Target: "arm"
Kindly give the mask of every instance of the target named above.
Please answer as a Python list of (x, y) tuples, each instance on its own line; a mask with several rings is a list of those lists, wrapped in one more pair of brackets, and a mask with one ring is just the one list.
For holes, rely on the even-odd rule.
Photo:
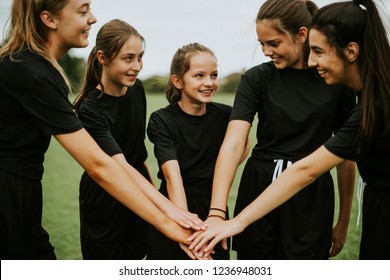
[(185, 192), (178, 162), (177, 160), (169, 160), (162, 164), (161, 168), (165, 178), (167, 186), (167, 190), (169, 198), (174, 204), (183, 209), (188, 210)]
[(89, 134), (83, 129), (68, 134), (54, 135), (59, 142), (99, 185), (100, 185), (115, 198), (142, 218), (154, 226), (166, 236), (178, 242), (188, 244), (187, 238), (191, 231), (183, 228), (167, 217), (149, 200), (139, 187), (136, 180), (126, 172), (124, 168), (113, 159), (103, 152)]
[(190, 238), (192, 242), (190, 249), (200, 250), (208, 241), (209, 243), (204, 250), (207, 254), (220, 240), (237, 234), (241, 232), (250, 224), (259, 219), (286, 201), (321, 175), (344, 161), (342, 158), (338, 157), (331, 153), (323, 146), (305, 158), (298, 161), (286, 170), (260, 195), (249, 205), (244, 209), (233, 219), (210, 226), (204, 231), (193, 234)]
[[(169, 198), (178, 209), (185, 210), (188, 214), (188, 208), (186, 196), (182, 178), (179, 165), (177, 160), (170, 160), (163, 163), (161, 167), (167, 186), (167, 190)], [(190, 258), (194, 259), (198, 258), (203, 259), (196, 254), (189, 250), (187, 245), (180, 243), (180, 247), (185, 251)], [(207, 257), (204, 259), (212, 259)], [(191, 215), (196, 215), (196, 213)], [(202, 228), (205, 229), (205, 227)]]
[[(213, 183), (211, 204), (210, 208), (217, 208), (225, 210), (226, 208), (229, 192), (239, 164), (244, 160), (249, 150), (250, 142), (248, 136), (250, 130), (251, 124), (245, 121), (235, 120), (230, 121), (216, 163)], [(217, 212), (210, 212), (210, 214), (221, 214)]]
[(333, 230), (332, 239), (332, 245), (330, 255), (332, 257), (336, 256), (342, 249), (345, 243), (350, 218), (353, 196), (355, 181), (356, 167), (354, 162), (347, 160), (337, 166), (337, 175), (339, 194), (339, 202), (340, 202), (338, 218), (337, 222)]
[(191, 228), (195, 230), (205, 229), (203, 222), (198, 218), (196, 214), (190, 213), (183, 208), (178, 207), (163, 195), (145, 178), (134, 168), (127, 162), (123, 154), (118, 154), (113, 157), (117, 163), (121, 165), (134, 180), (148, 198), (166, 215), (171, 219), (180, 225), (186, 228)]
[(150, 178), (150, 181), (153, 186), (156, 186), (154, 182), (153, 178), (149, 170), (149, 168), (146, 161), (145, 160), (144, 165), (147, 171)]

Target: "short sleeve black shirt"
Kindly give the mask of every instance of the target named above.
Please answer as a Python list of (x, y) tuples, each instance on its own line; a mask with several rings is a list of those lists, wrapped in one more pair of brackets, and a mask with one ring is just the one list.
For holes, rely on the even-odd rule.
[[(179, 164), (182, 178), (185, 187), (194, 187), (207, 189), (211, 190), (212, 181), (216, 159), (225, 134), (231, 110), (230, 106), (213, 102), (206, 104), (207, 108), (207, 113), (202, 116), (193, 116), (185, 113), (177, 103), (170, 105), (151, 114), (149, 121), (147, 132), (150, 139), (154, 146), (155, 155), (160, 166), (165, 162), (169, 160), (177, 160)], [(158, 176), (162, 181), (162, 186), (165, 185), (164, 177), (160, 169)]]
[(123, 153), (126, 159), (133, 167), (137, 168), (143, 165), (147, 157), (147, 151), (144, 142), (145, 138), (146, 120), (146, 98), (144, 88), (141, 81), (137, 80), (133, 87), (129, 87), (125, 95), (117, 97), (106, 94), (101, 94), (100, 90), (95, 89), (91, 91), (81, 104), (78, 114), (83, 125), (102, 149), (110, 156), (121, 153)]
[(351, 111), (356, 103), (354, 93), (346, 88), (338, 85), (330, 86), (320, 77), (315, 69), (295, 69), (291, 68), (277, 69), (272, 62), (261, 64), (250, 69), (242, 76), (236, 95), (230, 120), (243, 120), (252, 123), (257, 112), (258, 115), (257, 143), (252, 152), (253, 157), (263, 160), (280, 159), (297, 160), (309, 154), (326, 142), (333, 134), (347, 119)]
[(38, 180), (42, 179), (44, 155), (47, 150), (52, 135), (74, 132), (83, 127), (73, 110), (68, 97), (68, 89), (61, 75), (45, 58), (26, 50), (14, 56), (12, 61), (8, 56), (0, 60), (0, 168), (16, 175), (31, 179)]
[[(325, 147), (332, 153), (342, 158), (346, 159), (355, 160), (357, 163), (361, 177), (370, 188), (390, 189), (390, 148), (386, 147), (383, 145), (378, 145), (377, 139), (374, 139), (371, 143), (364, 145), (361, 149), (357, 150), (356, 137), (360, 127), (362, 115), (360, 102), (353, 111), (350, 117), (343, 127), (337, 132), (335, 136), (325, 143)], [(387, 143), (389, 143), (390, 139), (387, 139)]]

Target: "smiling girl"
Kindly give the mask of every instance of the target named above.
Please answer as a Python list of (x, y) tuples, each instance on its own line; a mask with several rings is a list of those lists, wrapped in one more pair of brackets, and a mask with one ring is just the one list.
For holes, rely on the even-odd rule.
[[(216, 58), (210, 49), (197, 43), (184, 46), (176, 51), (171, 64), (171, 71), (166, 93), (170, 105), (151, 114), (147, 130), (149, 138), (154, 145), (154, 150), (160, 169), (158, 176), (162, 181), (160, 191), (179, 207), (197, 214), (203, 221), (207, 217), (210, 204), (212, 180), (216, 158), (225, 133), (231, 110), (230, 106), (213, 102), (212, 99), (218, 87), (218, 72)], [(148, 259), (189, 259), (177, 242), (168, 239), (156, 231), (152, 229)], [(229, 251), (217, 246), (213, 259), (229, 259)], [(219, 219), (223, 220), (228, 218), (228, 214), (224, 211), (215, 216)]]
[(71, 48), (87, 47), (89, 30), (96, 20), (90, 9), (90, 0), (13, 0), (10, 20), (11, 28), (8, 41), (0, 50), (0, 220), (0, 259), (55, 259), (54, 249), (49, 240), (49, 236), (42, 226), (42, 179), (44, 158), (52, 136), (65, 148), (96, 182), (127, 207), (155, 226), (170, 237), (185, 243), (190, 231), (180, 226), (165, 215), (142, 191), (137, 177), (124, 170), (121, 164), (101, 150), (84, 128), (74, 111), (68, 98), (70, 87), (67, 79), (57, 60)]
[[(220, 209), (224, 210), (232, 182), (254, 118), (258, 115), (257, 134), (257, 143), (243, 171), (236, 201), (235, 210), (236, 215), (262, 193), (277, 176), (294, 162), (313, 152), (339, 129), (348, 116), (355, 103), (354, 95), (343, 86), (328, 86), (319, 76), (315, 69), (309, 69), (307, 65), (309, 50), (307, 39), (312, 15), (317, 8), (313, 2), (297, 0), (267, 0), (259, 9), (256, 21), (256, 32), (262, 51), (272, 61), (252, 67), (242, 76), (238, 87), (228, 128), (216, 165), (210, 214), (216, 214)], [(355, 167), (353, 162), (346, 162), (338, 167), (337, 173), (341, 202), (341, 207), (337, 223), (333, 229), (334, 205), (334, 185), (330, 173), (326, 173), (315, 181), (306, 189), (262, 219), (250, 225), (240, 234), (233, 238), (233, 250), (237, 250), (237, 259), (326, 259), (339, 253), (344, 245), (349, 221), (354, 183)]]
[(390, 168), (390, 70), (389, 66), (390, 56), (390, 47), (386, 31), (375, 3), (371, 0), (356, 0), (330, 4), (318, 10), (313, 19), (309, 39), (311, 51), (308, 64), (315, 68), (328, 84), (341, 83), (356, 90), (359, 101), (349, 118), (336, 134), (310, 155), (296, 162), (289, 168), (260, 195), (233, 219), (209, 228), (198, 236), (194, 235), (191, 239), (195, 239), (192, 245), (195, 249), (201, 249), (206, 242), (212, 239), (205, 251), (209, 250), (222, 239), (240, 233), (251, 224), (265, 215), (303, 189), (308, 187), (312, 182), (332, 168), (341, 164), (347, 160), (356, 160), (362, 178), (366, 184), (364, 191), (362, 233), (359, 259), (390, 260)]
[[(146, 165), (147, 151), (144, 143), (146, 123), (146, 102), (145, 91), (141, 81), (137, 77), (143, 67), (144, 39), (132, 26), (122, 20), (114, 19), (102, 26), (97, 35), (96, 45), (89, 56), (86, 77), (83, 88), (75, 101), (74, 106), (83, 125), (103, 150), (116, 161), (136, 179), (140, 181), (143, 191), (160, 207), (171, 217), (180, 222), (186, 218), (191, 225), (193, 220), (201, 224), (199, 219), (175, 206), (159, 193), (151, 183), (151, 178)], [(102, 188), (84, 171), (80, 184), (80, 210), (81, 242), (83, 259), (142, 259), (146, 255), (149, 227), (147, 222), (125, 207)]]

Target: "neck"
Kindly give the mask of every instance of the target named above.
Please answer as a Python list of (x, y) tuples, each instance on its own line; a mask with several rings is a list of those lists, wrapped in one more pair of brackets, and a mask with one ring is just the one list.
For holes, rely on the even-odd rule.
[(178, 103), (181, 109), (186, 113), (190, 115), (197, 116), (201, 116), (206, 114), (206, 103), (192, 104), (187, 103), (180, 100)]

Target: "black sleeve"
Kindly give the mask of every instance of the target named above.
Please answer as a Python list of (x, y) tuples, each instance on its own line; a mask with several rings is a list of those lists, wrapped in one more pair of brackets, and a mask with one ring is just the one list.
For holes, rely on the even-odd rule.
[(88, 132), (94, 139), (100, 147), (104, 152), (111, 156), (122, 153), (121, 149), (114, 138), (111, 134), (110, 128), (107, 122), (104, 117), (105, 116), (104, 111), (99, 108), (95, 102), (92, 102), (87, 99), (81, 104), (79, 111), (79, 117), (83, 125)]
[(337, 132), (337, 133), (324, 144), (325, 148), (329, 150), (332, 153), (342, 158), (356, 161), (357, 155), (357, 147), (356, 140), (357, 134), (359, 130), (361, 121), (361, 108), (359, 103), (352, 112), (351, 116), (345, 123)]
[(56, 80), (49, 76), (35, 80), (29, 89), (23, 96), (20, 101), (22, 105), (32, 116), (45, 135), (52, 135), (68, 133), (76, 131), (82, 128), (82, 125), (76, 114), (73, 110), (67, 95), (67, 89)]
[(169, 128), (168, 120), (161, 115), (163, 111), (159, 110), (159, 111), (152, 113), (150, 117), (147, 129), (147, 133), (150, 140), (154, 145), (154, 150), (155, 156), (160, 166), (164, 163), (169, 160), (177, 160), (177, 152), (174, 143), (172, 134)]
[(238, 88), (236, 93), (232, 111), (230, 118), (230, 120), (243, 120), (252, 123), (255, 116), (259, 107), (260, 98), (259, 97), (260, 92), (260, 88), (257, 81), (253, 78), (250, 71), (249, 71), (243, 75), (240, 80)]

